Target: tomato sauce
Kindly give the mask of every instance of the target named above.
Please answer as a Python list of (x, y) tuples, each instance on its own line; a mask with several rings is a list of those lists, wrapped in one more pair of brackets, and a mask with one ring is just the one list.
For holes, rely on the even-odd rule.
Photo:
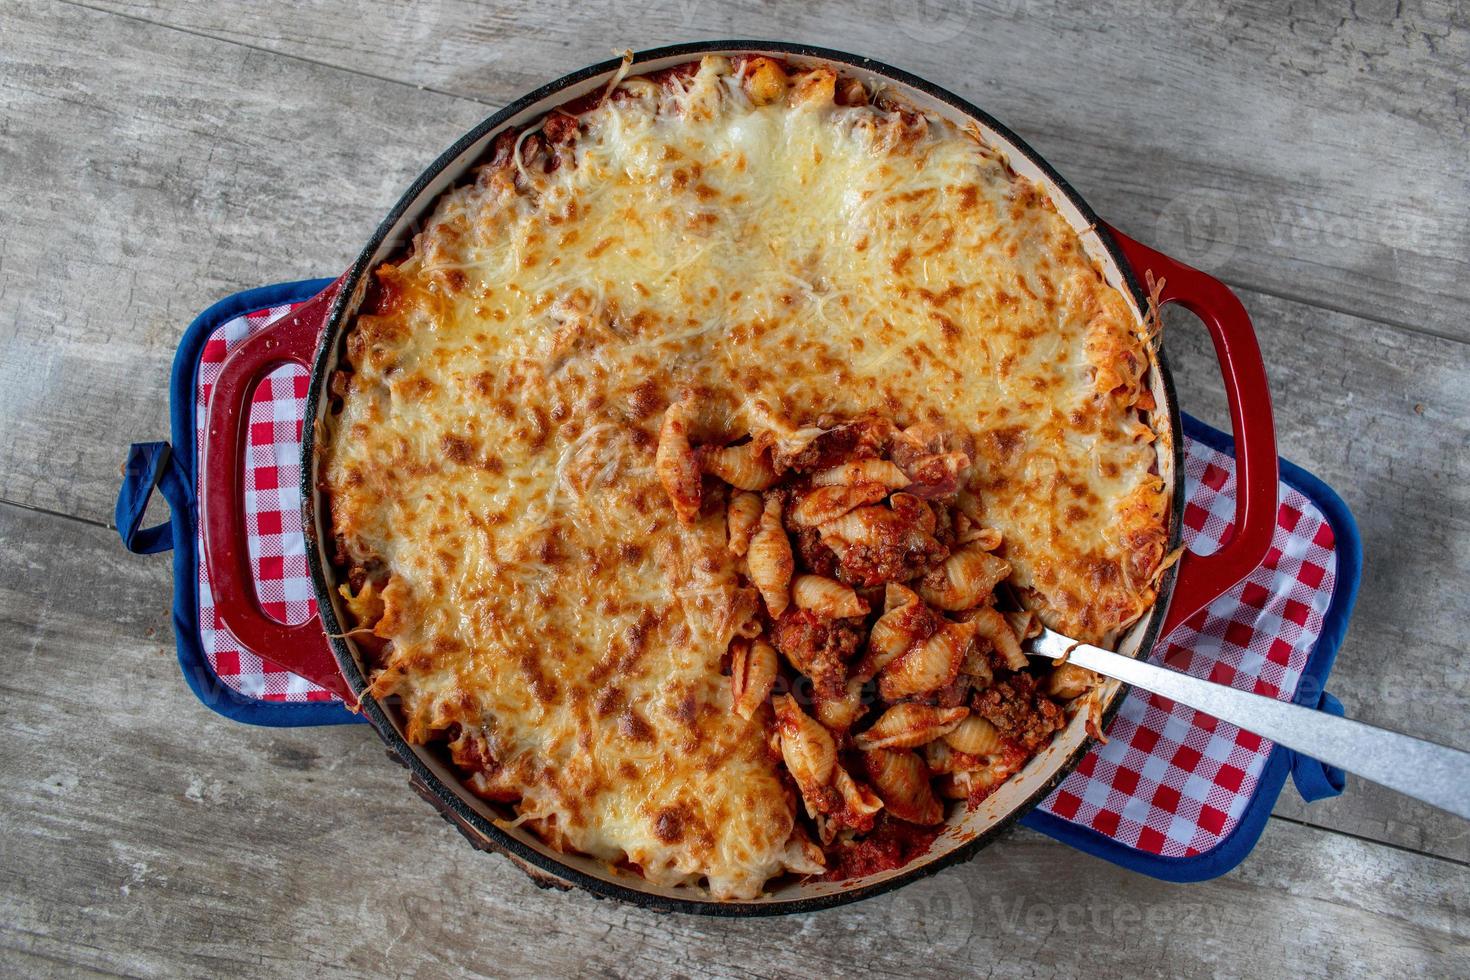
[(862, 839), (829, 851), (828, 856), (831, 865), (823, 879), (835, 881), (864, 876), (901, 867), (928, 851), (942, 828), (926, 828), (891, 818), (884, 813), (871, 834)]

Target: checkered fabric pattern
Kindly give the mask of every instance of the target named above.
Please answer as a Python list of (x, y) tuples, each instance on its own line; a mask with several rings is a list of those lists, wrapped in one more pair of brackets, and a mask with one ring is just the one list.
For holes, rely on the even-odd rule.
[[(1189, 857), (1209, 850), (1232, 831), (1252, 796), (1272, 748), (1271, 743), (1162, 698), (1134, 690), (1108, 728), (1109, 743), (1092, 751), (1042, 806), (1044, 810), (1151, 854)], [(1247, 580), (1182, 626), (1151, 652), (1151, 660), (1188, 673), (1284, 700), (1293, 698), (1335, 587), (1336, 559), (1331, 525), (1309, 500), (1283, 483), (1275, 539), (1267, 560)], [(257, 587), (267, 613), (290, 624), (315, 615), (300, 523), (297, 459), (307, 385), (307, 373), (293, 365), (279, 368), (258, 389), (251, 407), (246, 512)], [(203, 561), (199, 564), (200, 629), (207, 658), (224, 683), (247, 696), (270, 701), (330, 700), (332, 695), (306, 680), (276, 669), (241, 648), (215, 615)], [(1186, 542), (1201, 553), (1214, 550), (1229, 534), (1234, 507), (1234, 460), (1191, 440), (1186, 445)], [(225, 356), (247, 336), (280, 318), (290, 309), (283, 305), (236, 318), (217, 328), (205, 347), (199, 375), (197, 439), (202, 457), (204, 407)]]
[[(1040, 808), (1150, 854), (1186, 857), (1209, 851), (1233, 830), (1251, 798), (1273, 747), (1271, 742), (1161, 697), (1133, 690), (1106, 731), (1109, 743), (1092, 750)], [(1266, 559), (1247, 579), (1174, 631), (1152, 650), (1149, 660), (1189, 674), (1285, 701), (1292, 700), (1319, 633), (1337, 581), (1333, 529), (1318, 509), (1300, 493), (1283, 483), (1275, 537)], [(1185, 460), (1187, 491), (1184, 538), (1194, 551), (1212, 553), (1231, 531), (1235, 499), (1234, 459), (1197, 442), (1187, 441)]]
[[(309, 374), (294, 364), (276, 369), (256, 390), (250, 409), (247, 439), (246, 522), (256, 589), (263, 609), (276, 620), (291, 624), (304, 622), (317, 614), (301, 528), (298, 457)], [(216, 614), (205, 562), (198, 561), (199, 622), (203, 647), (210, 665), (224, 684), (244, 695), (265, 701), (322, 701), (334, 699), (329, 692), (295, 674), (280, 670), (241, 647)], [(196, 459), (203, 459), (206, 404), (226, 356), (252, 333), (288, 314), (292, 306), (284, 305), (233, 318), (215, 330), (205, 344), (197, 377), (196, 408)], [(198, 554), (203, 555), (202, 524), (199, 531)]]

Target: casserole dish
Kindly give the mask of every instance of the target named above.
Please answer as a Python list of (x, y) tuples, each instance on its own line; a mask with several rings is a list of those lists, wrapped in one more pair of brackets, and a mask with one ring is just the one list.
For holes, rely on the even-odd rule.
[[(504, 133), (524, 126), (560, 106), (593, 96), (624, 75), (652, 73), (711, 55), (769, 55), (799, 69), (825, 65), (874, 87), (881, 85), (921, 112), (978, 128), (983, 143), (1003, 154), (1014, 171), (1043, 192), (1111, 286), (1125, 297), (1138, 324), (1145, 324), (1150, 301), (1142, 282), (1154, 282), (1157, 303), (1177, 302), (1200, 315), (1209, 328), (1225, 375), (1240, 463), (1235, 536), (1210, 557), (1189, 555), (1162, 576), (1153, 607), (1127, 629), (1117, 647), (1134, 657), (1231, 586), (1259, 562), (1270, 542), (1275, 517), (1276, 459), (1264, 370), (1245, 311), (1224, 286), (1108, 229), (1042, 160), (1005, 128), (965, 101), (898, 70), (838, 52), (762, 42), (716, 42), (662, 49), (588, 68), (548, 85), (492, 116), (447, 151), (408, 190), (347, 273), (319, 297), (242, 346), (225, 365), (208, 409), (208, 440), (235, 451), (210, 452), (202, 489), (207, 560), (223, 622), (247, 648), (356, 702), (389, 747), (411, 770), (414, 786), (476, 845), (504, 852), (539, 880), (671, 910), (756, 914), (811, 910), (876, 894), (972, 854), (1037, 802), (1080, 760), (1089, 743), (1085, 713), (1079, 712), (1023, 770), (968, 810), (957, 807), (931, 848), (903, 866), (843, 880), (786, 880), (758, 899), (714, 902), (685, 886), (659, 886), (597, 860), (554, 850), (472, 793), (442, 756), (409, 740), (403, 719), (392, 706), (366, 696), (372, 657), (351, 639), (339, 592), (343, 576), (324, 550), (333, 532), (320, 489), (329, 387), (343, 357), (345, 339), (369, 291), (370, 272), (400, 252), (445, 191), (462, 183)], [(263, 616), (248, 591), (249, 569), (240, 512), (244, 408), (256, 383), (285, 360), (312, 368), (302, 448), (302, 492), (308, 556), (322, 622), (286, 627)], [(1150, 428), (1159, 435), (1157, 467), (1170, 499), (1169, 548), (1178, 546), (1183, 504), (1180, 418), (1162, 351), (1148, 374)], [(1099, 698), (1104, 720), (1120, 700), (1121, 686), (1105, 685)]]

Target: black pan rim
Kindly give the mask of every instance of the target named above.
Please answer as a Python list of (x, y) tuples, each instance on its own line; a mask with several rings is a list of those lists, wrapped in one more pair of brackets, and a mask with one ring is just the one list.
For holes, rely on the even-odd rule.
[[(1001, 836), (1045, 799), (1076, 767), (1098, 740), (1087, 737), (1040, 787), (983, 833), (935, 858), (919, 861), (884, 881), (807, 898), (723, 902), (715, 899), (671, 898), (591, 875), (525, 844), (484, 817), (438, 777), (400, 735), (377, 700), (362, 699), (361, 709), (390, 750), (432, 791), (441, 804), (502, 852), (600, 898), (611, 898), (656, 911), (727, 917), (759, 917), (819, 911), (873, 898), (966, 861)], [(445, 150), (417, 177), (386, 216), (350, 268), (327, 317), (313, 367), (306, 401), (300, 460), (301, 490), (308, 541), (307, 558), (321, 618), (334, 656), (350, 688), (360, 698), (368, 684), (341, 635), (345, 631), (335, 614), (329, 572), (322, 562), (315, 534), (320, 513), (313, 468), (317, 421), (325, 389), (326, 370), (375, 254), (404, 215), (433, 205), (422, 197), (432, 181), (474, 144), (527, 109), (580, 82), (616, 71), (623, 59), (610, 59), (575, 71), (542, 86), (493, 113)], [(675, 57), (742, 52), (813, 58), (873, 72), (925, 94), (998, 133), (1039, 170), (1094, 227), (1103, 246), (1121, 272), (1139, 310), (1147, 310), (1148, 297), (1106, 225), (1067, 180), (1015, 132), (977, 106), (938, 85), (876, 59), (813, 45), (768, 40), (738, 39), (682, 43), (634, 53), (633, 64)], [(1162, 347), (1155, 352), (1170, 430), (1174, 477), (1168, 550), (1173, 551), (1181, 540), (1185, 490), (1182, 424), (1172, 375)], [(1162, 578), (1152, 617), (1137, 648), (1143, 653), (1153, 648), (1173, 594), (1176, 571), (1173, 567)], [(1103, 714), (1102, 728), (1112, 720), (1130, 690), (1123, 684)]]

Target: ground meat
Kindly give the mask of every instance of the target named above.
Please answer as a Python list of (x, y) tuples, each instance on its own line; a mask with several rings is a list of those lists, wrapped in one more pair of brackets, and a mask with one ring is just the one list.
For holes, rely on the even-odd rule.
[(968, 433), (948, 431), (932, 423), (920, 422), (894, 434), (889, 447), (890, 458), (898, 465), (906, 470), (925, 457), (937, 454), (961, 453), (973, 459), (975, 455), (975, 441)]
[(920, 541), (917, 546), (900, 546), (863, 543), (843, 549), (836, 578), (855, 586), (874, 586), (889, 582), (908, 582), (919, 576), (927, 569), (947, 556), (947, 551), (941, 544)]
[(825, 620), (808, 610), (797, 609), (793, 607), (784, 612), (774, 624), (773, 639), (778, 650), (824, 694), (830, 697), (841, 697), (845, 690), (846, 662), (852, 658), (863, 641), (860, 620)]
[(818, 426), (827, 429), (795, 454), (781, 455), (776, 459), (778, 468), (784, 467), (799, 473), (812, 473), (840, 463), (879, 455), (893, 429), (890, 422), (873, 417), (864, 417), (840, 424), (824, 417), (818, 421)]
[(568, 142), (574, 138), (578, 132), (579, 126), (577, 118), (563, 112), (554, 112), (543, 119), (542, 131), (550, 143), (558, 143)]
[(830, 867), (824, 878), (835, 881), (863, 876), (903, 866), (929, 849), (939, 832), (939, 828), (926, 828), (891, 819), (884, 813), (879, 817), (874, 831), (863, 839), (843, 844), (829, 852)]
[(1061, 709), (1038, 691), (1035, 678), (1026, 673), (1018, 673), (996, 683), (987, 689), (975, 694), (972, 700), (972, 709), (996, 727), (1004, 738), (1022, 747), (1028, 754), (1042, 745), (1053, 732), (1062, 727), (1064, 721)]
[(830, 578), (838, 578), (838, 561), (836, 553), (821, 540), (818, 529), (813, 526), (795, 529), (795, 548), (800, 565), (815, 574)]
[(953, 682), (927, 694), (912, 699), (919, 702), (945, 708), (959, 707), (964, 704), (971, 688), (971, 679), (967, 676), (960, 676)]
[[(891, 499), (891, 508), (875, 505), (857, 508), (843, 519), (843, 529), (829, 531), (823, 538), (836, 552), (840, 563), (837, 577), (855, 586), (874, 586), (888, 582), (905, 582), (916, 578), (947, 558), (950, 550), (934, 536), (936, 525), (935, 514), (924, 501), (906, 494), (895, 494)], [(847, 533), (849, 526), (857, 533)]]
[(913, 482), (907, 487), (907, 492), (926, 498), (938, 498), (952, 496), (959, 489), (959, 474), (970, 465), (970, 458), (962, 453), (946, 453), (922, 457), (903, 468)]
[(937, 500), (930, 501), (929, 505), (935, 514), (935, 524), (933, 535), (937, 541), (947, 549), (953, 550), (956, 540), (954, 521), (955, 510), (948, 504)]

